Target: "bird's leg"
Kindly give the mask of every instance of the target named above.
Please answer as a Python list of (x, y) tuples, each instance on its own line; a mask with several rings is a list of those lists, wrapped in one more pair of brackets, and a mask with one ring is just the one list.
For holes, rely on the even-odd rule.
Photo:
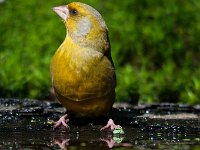
[(106, 126), (103, 127), (99, 130), (109, 129), (110, 127), (111, 131), (112, 131), (118, 128), (123, 128), (119, 125), (115, 125), (114, 121), (112, 119), (108, 119), (110, 120), (108, 121)]
[(55, 123), (54, 128), (56, 128), (63, 125), (64, 127), (69, 128), (68, 124), (67, 123), (69, 122), (69, 118), (68, 120), (67, 117), (69, 115), (66, 114), (64, 115), (56, 122)]

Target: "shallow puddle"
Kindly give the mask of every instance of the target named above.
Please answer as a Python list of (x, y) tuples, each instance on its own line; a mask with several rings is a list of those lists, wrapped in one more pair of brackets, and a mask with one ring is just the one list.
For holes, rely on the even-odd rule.
[(124, 127), (125, 135), (114, 135), (110, 132), (105, 131), (101, 132), (97, 126), (88, 125), (86, 126), (78, 127), (72, 126), (69, 131), (59, 131), (61, 130), (51, 132), (47, 131), (21, 132), (1, 132), (0, 141), (0, 149), (72, 149), (74, 150), (79, 149), (90, 150), (97, 149), (95, 150), (110, 149), (120, 149), (124, 150), (135, 149), (184, 149), (184, 150), (197, 148), (200, 143), (200, 131), (196, 131), (192, 130), (184, 131), (174, 128), (169, 129), (165, 129), (150, 127), (133, 128), (129, 127)]
[(65, 111), (61, 105), (56, 103), (24, 100), (8, 99), (0, 99), (0, 149), (24, 149), (28, 150), (37, 149), (46, 149), (44, 150), (53, 149), (83, 150), (114, 149), (118, 150), (141, 149), (171, 149), (196, 150), (200, 148), (200, 121), (199, 117), (200, 111), (199, 106), (194, 106), (171, 104), (161, 104), (143, 105), (123, 107), (118, 107), (110, 112), (110, 117), (114, 119), (119, 124), (123, 126), (124, 134), (115, 134), (110, 131), (100, 131), (101, 126), (106, 122), (106, 118), (95, 119), (81, 118), (70, 118), (70, 129), (66, 130), (62, 129), (63, 128), (54, 130), (53, 127), (52, 120), (56, 121)]

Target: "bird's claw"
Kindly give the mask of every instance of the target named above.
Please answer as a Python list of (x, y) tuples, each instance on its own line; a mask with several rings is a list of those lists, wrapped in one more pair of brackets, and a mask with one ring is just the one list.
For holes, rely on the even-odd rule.
[(68, 124), (67, 124), (69, 121), (69, 119), (66, 119), (68, 115), (66, 114), (60, 118), (56, 123), (55, 121), (54, 129), (60, 126), (65, 126), (63, 127), (69, 128)]
[(118, 128), (123, 128), (119, 125), (115, 125), (114, 121), (111, 119), (109, 119), (109, 120), (106, 126), (105, 126), (100, 129), (101, 131), (105, 129), (109, 129), (110, 127), (111, 131), (113, 131)]

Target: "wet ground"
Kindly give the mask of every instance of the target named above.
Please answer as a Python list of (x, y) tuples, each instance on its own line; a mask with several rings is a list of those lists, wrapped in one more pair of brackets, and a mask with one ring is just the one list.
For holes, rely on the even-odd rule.
[(103, 117), (97, 118), (74, 118), (72, 114), (70, 117), (70, 129), (66, 130), (61, 128), (56, 130), (53, 129), (53, 121), (56, 121), (60, 116), (64, 114), (66, 110), (60, 104), (52, 102), (23, 99), (24, 100), (12, 99), (4, 99), (0, 98), (0, 149), (26, 149), (30, 150), (35, 149), (63, 149), (74, 150), (113, 149), (117, 150), (142, 149), (182, 149), (187, 150), (194, 149), (196, 150), (200, 148), (200, 105), (192, 106), (167, 103), (133, 106), (125, 104), (114, 104), (115, 108), (110, 112), (109, 117), (113, 118), (117, 124), (121, 124), (124, 130), (124, 134), (115, 134), (110, 131), (100, 131), (100, 129), (106, 122), (108, 118)]

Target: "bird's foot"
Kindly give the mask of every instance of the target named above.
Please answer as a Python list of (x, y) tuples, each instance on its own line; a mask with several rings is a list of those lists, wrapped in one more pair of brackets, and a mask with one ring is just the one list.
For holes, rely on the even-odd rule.
[(114, 121), (111, 119), (110, 118), (106, 126), (103, 127), (99, 130), (110, 129), (112, 131), (116, 130), (114, 129), (123, 128), (119, 125), (115, 125)]
[(60, 126), (64, 126), (65, 128), (69, 128), (68, 124), (67, 123), (69, 122), (69, 118), (68, 120), (67, 117), (69, 115), (66, 114), (64, 115), (56, 122), (55, 121), (54, 129), (59, 127)]

